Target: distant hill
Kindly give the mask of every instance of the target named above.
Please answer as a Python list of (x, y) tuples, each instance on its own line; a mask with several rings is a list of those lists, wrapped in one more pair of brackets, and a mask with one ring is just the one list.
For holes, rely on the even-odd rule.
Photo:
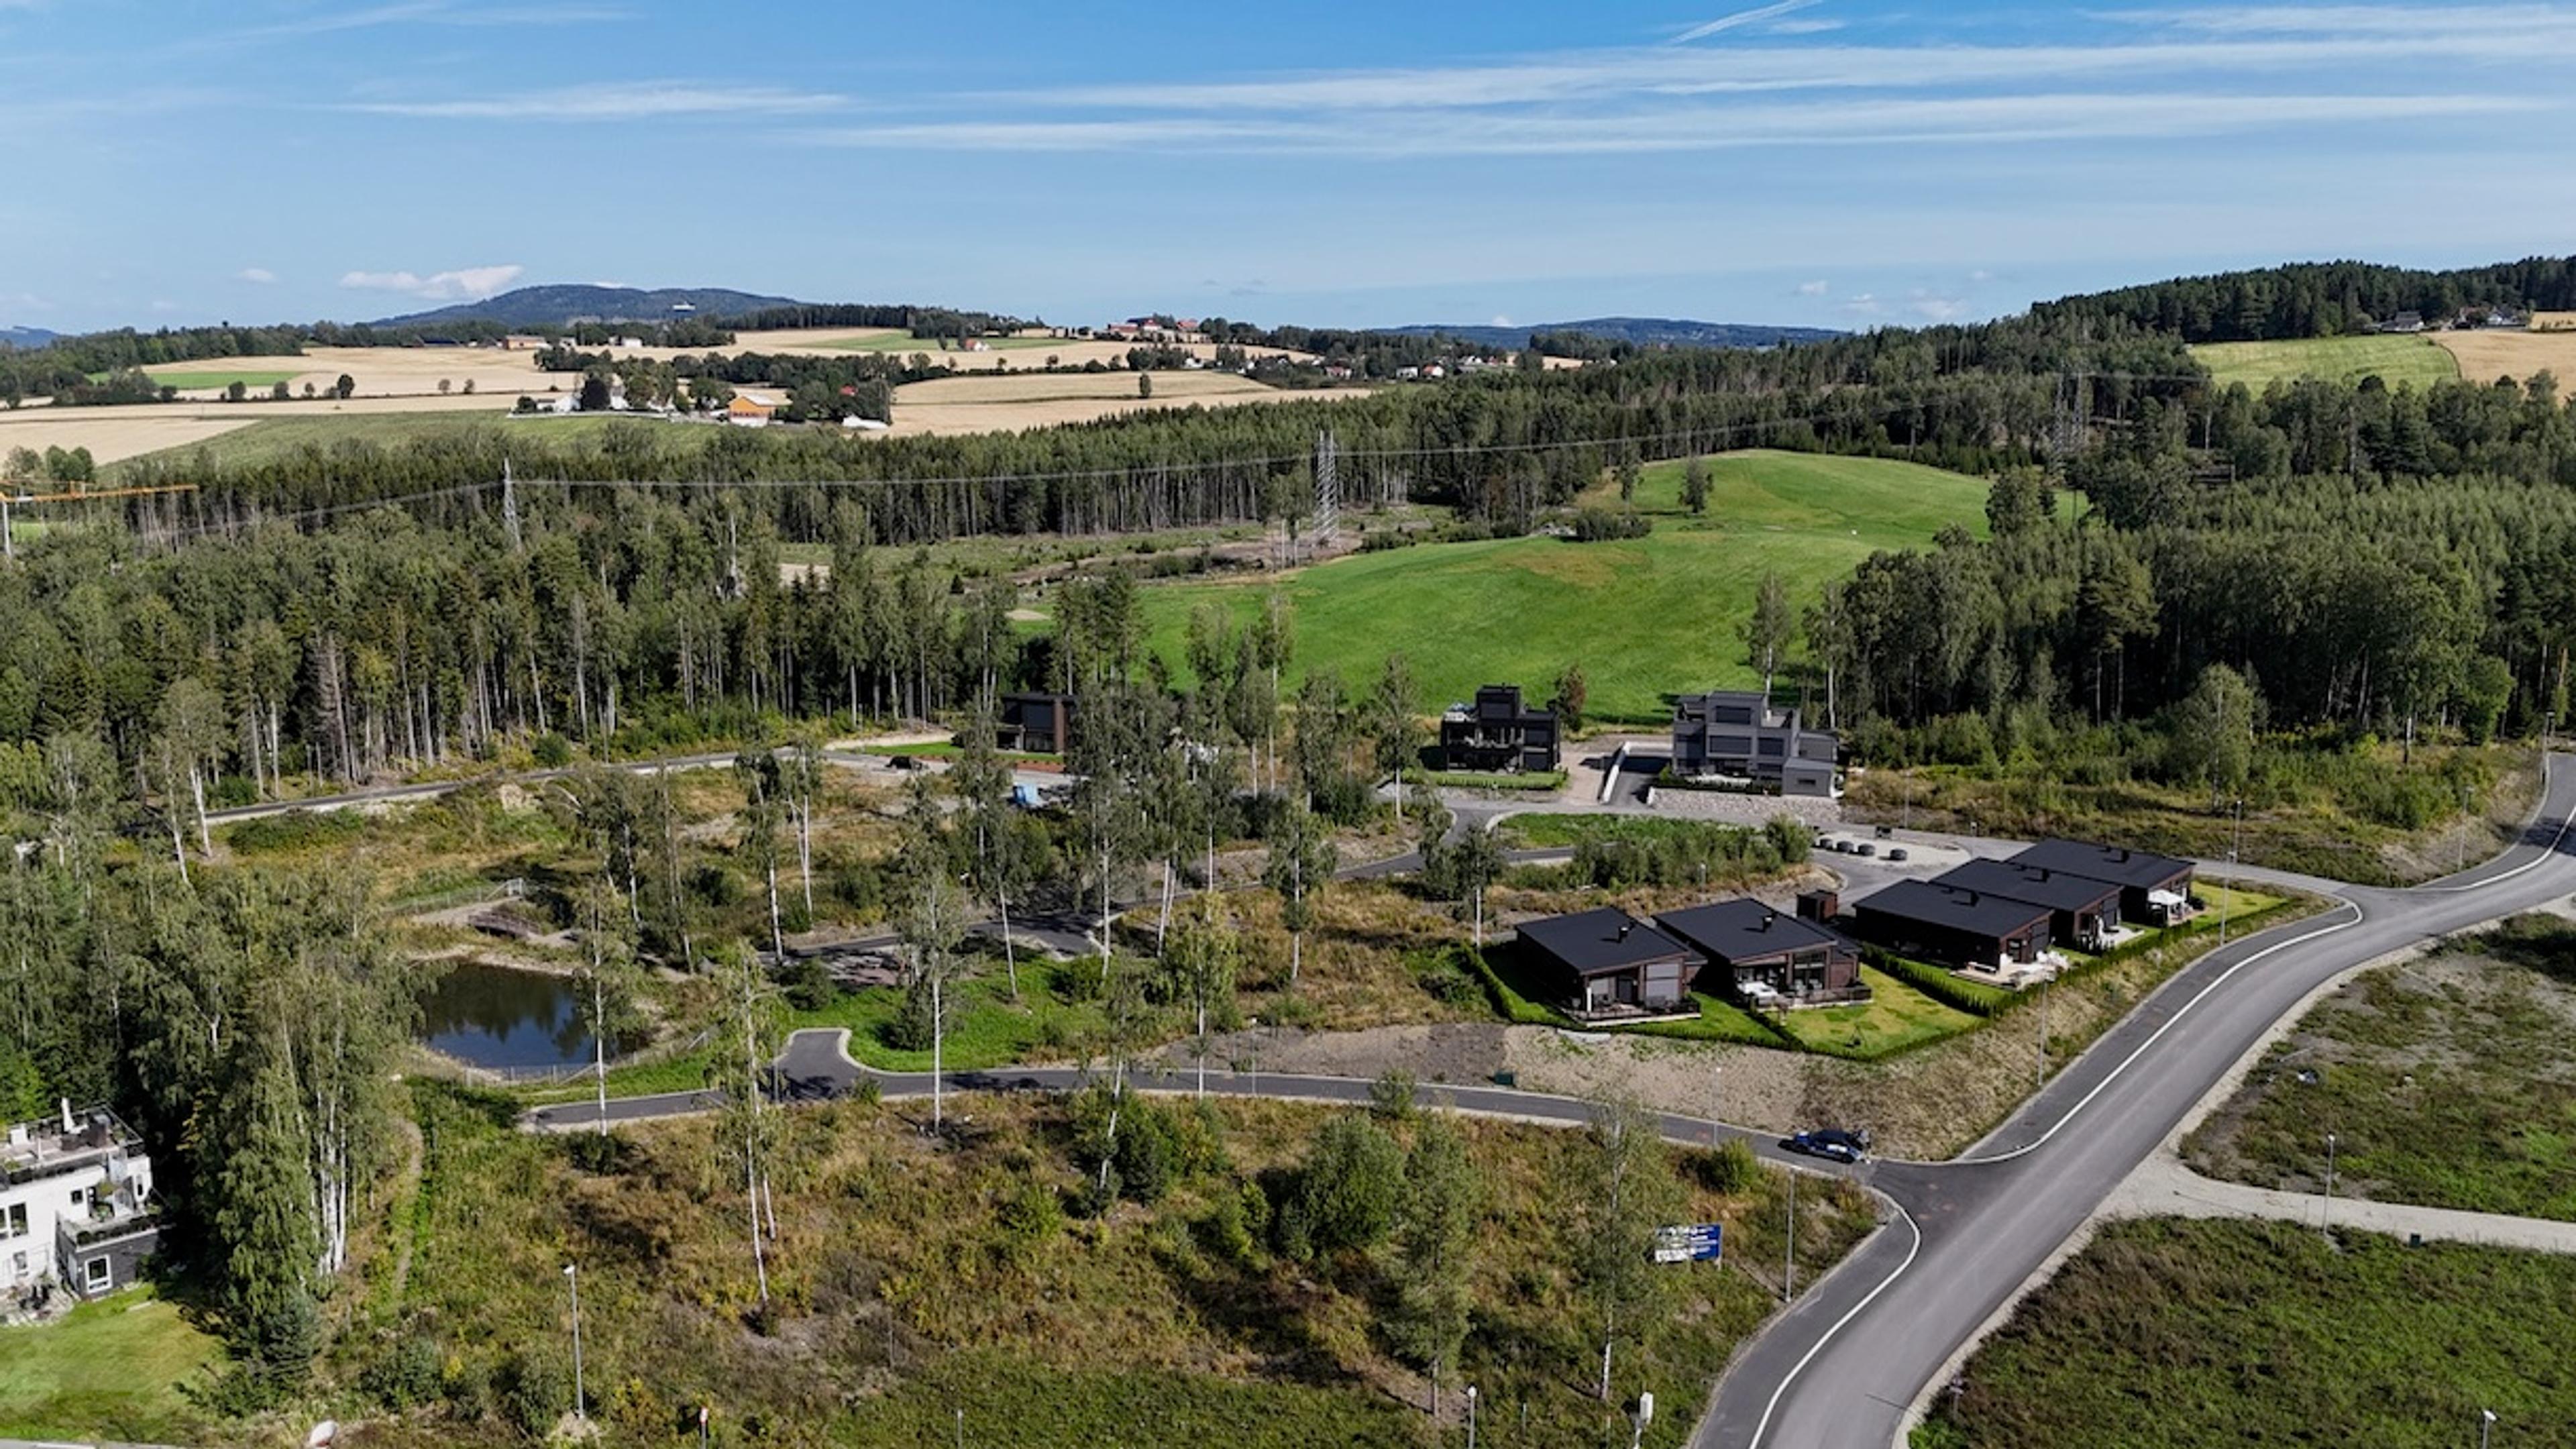
[(1612, 317), (1525, 326), (1497, 326), (1420, 324), (1371, 330), (1407, 336), (1446, 336), (1483, 346), (1514, 349), (1527, 346), (1533, 333), (1574, 333), (1644, 346), (1706, 347), (1710, 348), (1761, 347), (1784, 343), (1826, 340), (1843, 334), (1830, 329), (1766, 325), (1713, 323), (1683, 319)]
[(673, 320), (676, 308), (688, 308), (702, 318), (731, 317), (770, 309), (806, 306), (794, 299), (722, 289), (641, 289), (583, 285), (542, 285), (515, 289), (489, 298), (381, 320), (371, 325), (383, 327), (436, 325), (477, 319), (509, 326), (569, 326), (577, 322), (656, 322)]
[(40, 328), (18, 327), (0, 328), (0, 347), (31, 349), (42, 347), (53, 341), (59, 334)]

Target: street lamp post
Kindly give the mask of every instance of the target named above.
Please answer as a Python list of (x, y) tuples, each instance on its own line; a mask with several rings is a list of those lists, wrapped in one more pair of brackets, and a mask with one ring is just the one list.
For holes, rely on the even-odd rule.
[(2489, 1449), (2491, 1430), (2499, 1417), (2491, 1410), (2481, 1408), (2479, 1449)]
[(1785, 1237), (1783, 1303), (1790, 1303), (1794, 1298), (1795, 1232), (1795, 1191), (1797, 1174), (1793, 1169), (1787, 1176), (1787, 1227)]
[(1478, 1389), (1473, 1385), (1468, 1385), (1465, 1390), (1468, 1426), (1468, 1449), (1476, 1449), (1478, 1422)]
[(1654, 1395), (1649, 1391), (1641, 1391), (1633, 1419), (1631, 1449), (1638, 1449), (1642, 1442), (1643, 1433), (1654, 1417)]
[(2321, 1203), (2321, 1231), (2330, 1231), (2331, 1196), (2334, 1182), (2337, 1145), (2337, 1135), (2330, 1131), (2325, 1138), (2328, 1154), (2327, 1166)]
[(586, 1422), (586, 1413), (583, 1374), (583, 1364), (578, 1297), (577, 1264), (567, 1263), (562, 1270), (567, 1280), (570, 1297), (575, 1389), (574, 1411), (576, 1419)]

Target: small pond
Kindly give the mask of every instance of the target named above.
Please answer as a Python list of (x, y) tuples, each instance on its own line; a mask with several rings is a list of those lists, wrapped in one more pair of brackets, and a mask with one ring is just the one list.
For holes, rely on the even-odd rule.
[(575, 1003), (575, 982), (568, 977), (462, 962), (448, 969), (423, 1000), (422, 1040), (435, 1050), (471, 1066), (498, 1069), (546, 1068), (591, 1062), (595, 1045)]

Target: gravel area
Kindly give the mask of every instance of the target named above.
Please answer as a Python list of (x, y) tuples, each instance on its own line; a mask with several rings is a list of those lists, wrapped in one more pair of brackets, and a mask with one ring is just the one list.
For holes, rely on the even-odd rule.
[(1839, 826), (1846, 820), (1841, 800), (1685, 789), (1660, 789), (1654, 793), (1653, 814), (1747, 825), (1759, 825), (1785, 813), (1815, 827)]

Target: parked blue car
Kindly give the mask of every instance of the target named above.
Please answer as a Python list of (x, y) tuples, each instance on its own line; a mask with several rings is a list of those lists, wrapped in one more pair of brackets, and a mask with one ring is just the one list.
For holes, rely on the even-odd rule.
[(1809, 1131), (1802, 1131), (1782, 1140), (1779, 1145), (1783, 1149), (1847, 1164), (1859, 1163), (1866, 1155), (1868, 1140), (1866, 1132), (1851, 1132), (1838, 1129), (1818, 1129)]

